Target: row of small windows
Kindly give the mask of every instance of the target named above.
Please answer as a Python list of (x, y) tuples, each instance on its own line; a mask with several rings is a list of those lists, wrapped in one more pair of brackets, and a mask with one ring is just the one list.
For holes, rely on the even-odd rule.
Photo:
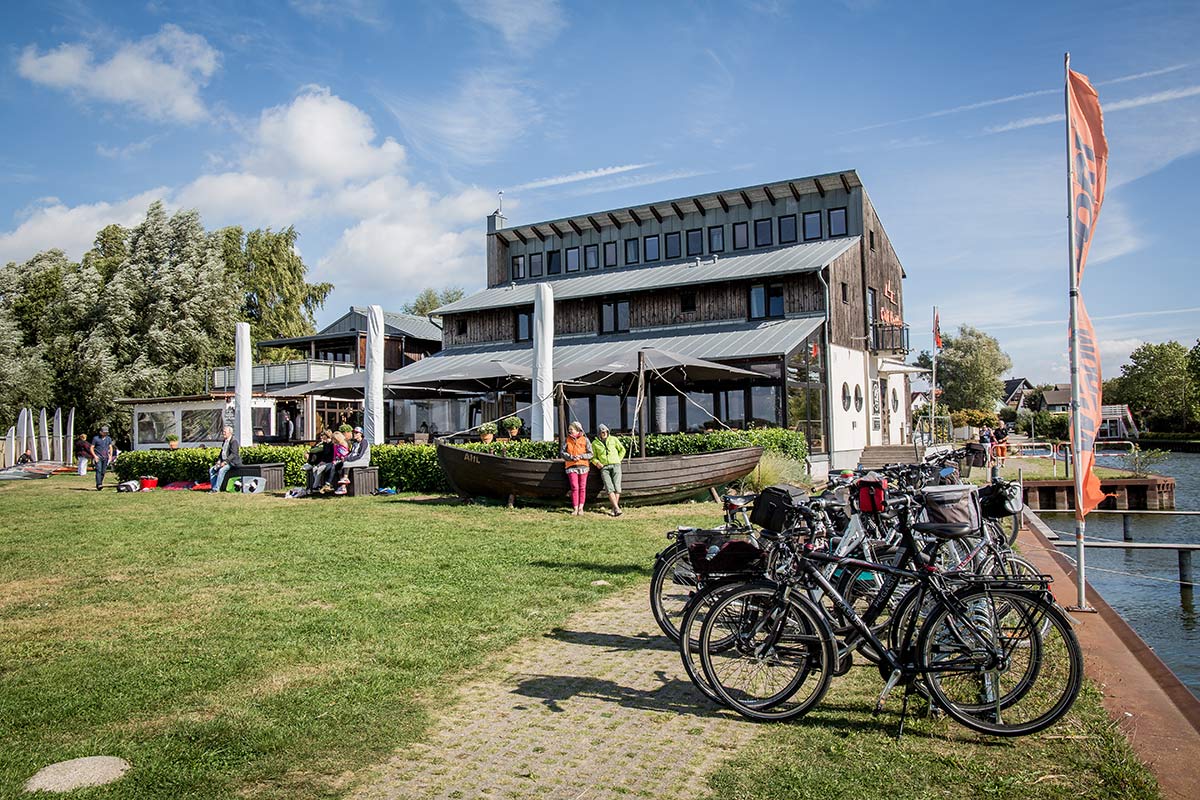
[[(748, 221), (732, 223), (732, 250), (750, 249), (752, 231), (755, 248), (798, 243), (802, 234), (804, 242), (847, 235), (847, 209), (843, 207), (822, 211), (807, 212), (799, 216), (795, 214), (753, 221), (753, 232)], [(707, 233), (707, 254), (726, 252), (725, 225), (717, 225), (706, 228), (624, 239), (624, 266), (705, 255), (705, 233)], [(618, 242), (610, 242), (514, 256), (511, 260), (511, 279), (516, 280), (599, 269), (602, 263), (605, 268), (618, 267)]]

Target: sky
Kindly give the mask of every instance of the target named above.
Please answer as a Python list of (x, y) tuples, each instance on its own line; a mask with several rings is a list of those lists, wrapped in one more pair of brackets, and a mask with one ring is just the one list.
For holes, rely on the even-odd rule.
[(199, 210), (207, 226), (295, 227), (311, 277), (336, 284), (317, 322), (329, 323), (351, 306), (378, 303), (395, 310), (424, 287), (483, 288), (485, 216), (502, 200), (510, 225), (845, 169), (857, 169), (906, 270), (905, 309), (915, 351), (930, 348), (932, 307), (939, 306), (943, 332), (967, 323), (995, 335), (1014, 362), (1012, 373), (1039, 382), (1066, 380), (1067, 269), (1063, 55), (1099, 89), (1110, 147), (1109, 184), (1082, 288), (1110, 376), (1139, 343), (1200, 337), (1200, 261), (1194, 248), (1200, 162), (1200, 2), (989, 3), (754, 0), (576, 3), (559, 0), (298, 0), (248, 3), (208, 0), (107, 3), (70, 0), (11, 2), (0, 5), (0, 262), (21, 261), (55, 246), (78, 259), (106, 223), (136, 224), (152, 201)]

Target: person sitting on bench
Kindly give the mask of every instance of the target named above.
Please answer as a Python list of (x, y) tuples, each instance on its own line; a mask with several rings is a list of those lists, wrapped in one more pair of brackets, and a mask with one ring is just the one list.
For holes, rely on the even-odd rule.
[(233, 435), (233, 427), (225, 426), (223, 430), (223, 440), (217, 462), (210, 469), (210, 492), (216, 492), (220, 491), (226, 475), (230, 468), (240, 468), (242, 464), (238, 440)]
[(354, 427), (352, 434), (352, 441), (349, 452), (340, 467), (340, 473), (338, 479), (338, 494), (346, 494), (345, 488), (350, 482), (350, 475), (349, 470), (358, 467), (366, 467), (370, 465), (370, 444), (365, 439), (363, 427)]
[(333, 443), (330, 431), (326, 429), (319, 434), (317, 442), (309, 449), (307, 463), (302, 467), (306, 473), (306, 490), (310, 492), (318, 491), (324, 481), (325, 474), (332, 465), (333, 459)]

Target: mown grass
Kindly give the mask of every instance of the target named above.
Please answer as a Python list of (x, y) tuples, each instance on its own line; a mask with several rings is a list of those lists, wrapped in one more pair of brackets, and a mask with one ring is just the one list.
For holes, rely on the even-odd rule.
[(1044, 733), (1011, 740), (978, 735), (943, 717), (930, 717), (914, 697), (903, 737), (896, 741), (901, 692), (896, 692), (879, 718), (871, 713), (883, 682), (875, 667), (861, 667), (836, 680), (821, 704), (799, 721), (772, 725), (710, 777), (710, 800), (787, 800), (838, 798), (861, 800), (894, 800), (898, 798), (1011, 798), (1015, 800), (1147, 800), (1160, 797), (1155, 778), (1134, 754), (1126, 738), (1106, 716), (1097, 691), (1088, 684), (1068, 716)]
[[(1039, 480), (1066, 479), (1064, 463), (1060, 460), (1055, 471), (1053, 463), (1047, 458), (1033, 457), (1011, 457), (1006, 459), (1006, 465), (999, 471), (1002, 477), (1009, 480), (1016, 480), (1019, 474), (1026, 480)], [(1103, 479), (1132, 477), (1132, 473), (1121, 469), (1099, 466), (1094, 469), (1098, 477)], [(990, 479), (990, 468), (974, 468), (969, 479), (972, 483), (980, 484), (987, 483)]]
[(127, 758), (135, 767), (123, 780), (100, 791), (107, 798), (326, 797), (344, 793), (351, 772), (422, 734), (429, 710), (448, 696), (447, 680), (518, 639), (553, 627), (582, 605), (647, 577), (664, 529), (713, 519), (715, 505), (628, 510), (619, 521), (596, 514), (577, 519), (564, 512), (432, 504), (376, 497), (303, 500), (161, 491), (129, 495), (87, 490), (91, 478), (58, 477), (0, 485), (0, 742), (0, 798), (19, 797), (23, 782), (43, 765), (99, 753)]

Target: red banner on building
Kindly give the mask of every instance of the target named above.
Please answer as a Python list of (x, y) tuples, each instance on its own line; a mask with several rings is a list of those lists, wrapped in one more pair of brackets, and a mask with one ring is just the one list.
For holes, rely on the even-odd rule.
[[(1097, 94), (1085, 75), (1068, 70), (1069, 154), (1071, 161), (1071, 203), (1074, 240), (1073, 265), (1077, 281), (1081, 281), (1104, 196), (1107, 169), (1108, 147), (1103, 128), (1103, 118)], [(1076, 516), (1081, 519), (1105, 498), (1094, 472), (1094, 446), (1101, 422), (1102, 383), (1100, 354), (1094, 331), (1080, 294), (1074, 332), (1078, 344), (1077, 385), (1080, 440), (1076, 445), (1075, 461), (1081, 481), (1081, 494), (1076, 503)]]

